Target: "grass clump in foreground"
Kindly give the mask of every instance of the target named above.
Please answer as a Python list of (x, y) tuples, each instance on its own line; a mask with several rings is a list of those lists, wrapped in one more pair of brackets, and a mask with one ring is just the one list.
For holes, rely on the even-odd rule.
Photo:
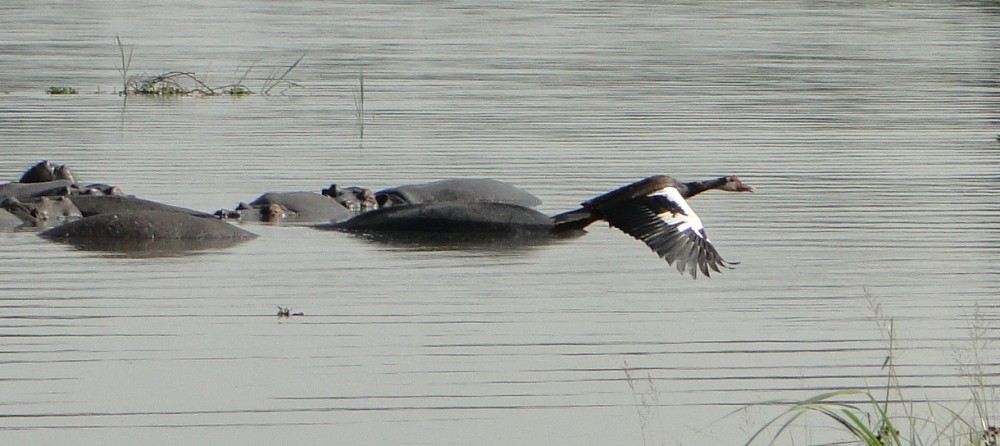
[[(745, 445), (755, 444), (770, 431), (774, 430), (768, 444), (773, 445), (788, 432), (794, 422), (809, 414), (819, 414), (832, 421), (850, 437), (849, 441), (828, 444), (846, 445), (891, 446), (996, 446), (1000, 443), (1000, 429), (996, 426), (992, 406), (997, 404), (995, 389), (987, 385), (985, 367), (989, 345), (985, 323), (977, 307), (970, 333), (971, 341), (968, 357), (956, 356), (961, 374), (970, 379), (972, 415), (962, 414), (967, 410), (955, 411), (938, 404), (927, 403), (928, 415), (917, 415), (913, 409), (914, 403), (904, 397), (894, 368), (895, 342), (892, 320), (884, 315), (882, 308), (865, 289), (865, 296), (874, 312), (876, 321), (887, 339), (889, 345), (883, 368), (888, 375), (885, 390), (877, 394), (867, 390), (846, 390), (823, 393), (801, 401), (774, 401), (761, 404), (788, 406), (784, 411), (753, 433)], [(938, 406), (945, 416), (936, 417), (933, 412)], [(898, 407), (902, 409), (900, 415), (893, 411)]]
[(635, 370), (625, 361), (624, 370), (628, 384), (636, 404), (636, 408), (640, 423), (640, 427), (644, 446), (664, 444), (663, 437), (663, 428), (659, 423), (661, 417), (658, 411), (660, 404), (659, 396), (652, 377), (648, 373), (645, 379), (635, 376)]

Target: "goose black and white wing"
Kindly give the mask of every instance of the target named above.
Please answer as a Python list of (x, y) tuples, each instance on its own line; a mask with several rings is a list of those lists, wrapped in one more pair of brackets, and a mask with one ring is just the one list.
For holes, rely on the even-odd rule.
[(731, 268), (736, 262), (729, 262), (723, 259), (708, 238), (700, 219), (693, 211), (676, 187), (668, 186), (644, 196), (637, 197), (605, 208), (603, 215), (610, 225), (642, 241), (671, 265), (675, 264), (680, 273), (687, 271), (695, 279), (699, 270), (708, 278), (710, 271), (721, 272), (719, 267)]

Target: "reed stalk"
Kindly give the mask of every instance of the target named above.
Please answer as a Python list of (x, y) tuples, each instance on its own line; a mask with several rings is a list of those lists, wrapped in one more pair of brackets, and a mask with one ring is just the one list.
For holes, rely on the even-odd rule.
[(301, 87), (300, 85), (287, 79), (288, 74), (297, 67), (299, 63), (303, 60), (306, 54), (304, 53), (298, 59), (283, 71), (280, 75), (276, 75), (278, 71), (273, 71), (265, 80), (264, 85), (261, 90), (261, 95), (269, 95), (272, 90), (280, 85), (286, 87), (278, 93), (282, 94), (290, 88), (295, 87)]
[(354, 98), (357, 122), (359, 126), (360, 138), (363, 139), (364, 135), (364, 122), (365, 118), (364, 101), (365, 92), (364, 85), (364, 75), (363, 71), (359, 71), (359, 91), (355, 93)]
[(639, 418), (641, 434), (642, 434), (643, 446), (660, 446), (665, 444), (662, 438), (662, 428), (659, 424), (661, 419), (659, 412), (660, 403), (659, 396), (651, 375), (647, 373), (645, 380), (634, 376), (634, 371), (626, 361), (623, 367), (627, 382), (634, 398), (636, 410)]
[(118, 34), (116, 34), (116, 40), (119, 51), (120, 52), (121, 64), (119, 71), (122, 77), (122, 95), (129, 95), (128, 81), (129, 77), (128, 74), (132, 59), (134, 48), (130, 47), (126, 57), (125, 48)]

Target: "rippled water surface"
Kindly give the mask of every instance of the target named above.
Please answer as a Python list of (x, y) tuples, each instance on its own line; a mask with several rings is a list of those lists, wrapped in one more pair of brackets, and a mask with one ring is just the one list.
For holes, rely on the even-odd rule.
[[(887, 343), (864, 296), (865, 288), (894, 322), (897, 372), (907, 397), (963, 407), (971, 395), (955, 359), (967, 353), (975, 313), (987, 338), (996, 337), (1000, 283), (1000, 167), (1000, 6), (995, 2), (504, 2), (399, 2), (376, 5), (321, 1), (75, 2), (5, 0), (0, 6), (0, 180), (11, 181), (42, 158), (71, 166), (84, 181), (111, 183), (141, 197), (208, 211), (231, 207), (267, 191), (319, 190), (333, 182), (379, 188), (451, 177), (493, 177), (519, 185), (543, 198), (542, 211), (553, 214), (621, 185), (657, 172), (695, 180), (736, 173), (759, 190), (752, 194), (707, 193), (693, 202), (723, 256), (743, 263), (710, 280), (683, 278), (636, 240), (598, 224), (583, 238), (533, 248), (444, 250), (386, 245), (304, 227), (245, 225), (261, 238), (230, 248), (166, 258), (75, 250), (24, 231), (0, 236), (0, 444), (530, 444), (545, 445), (740, 444), (774, 413), (762, 408), (725, 416), (750, 403), (883, 385)], [(189, 71), (215, 88), (239, 81), (258, 91), (302, 57), (286, 78), (300, 87), (247, 97), (130, 98), (123, 102), (117, 34), (132, 54), (129, 76)], [(842, 438), (819, 418), (806, 422), (812, 443)], [(49, 96), (47, 86), (77, 87), (78, 96)], [(278, 305), (305, 315), (278, 320)]]

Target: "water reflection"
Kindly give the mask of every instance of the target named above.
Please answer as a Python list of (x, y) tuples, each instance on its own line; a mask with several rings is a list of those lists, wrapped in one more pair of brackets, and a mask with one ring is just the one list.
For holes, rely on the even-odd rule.
[[(448, 232), (424, 232), (398, 231), (374, 233), (359, 232), (351, 234), (359, 238), (375, 244), (389, 247), (402, 248), (418, 251), (463, 251), (483, 253), (495, 252), (499, 253), (506, 252), (525, 251), (550, 244), (563, 242), (584, 236), (586, 231), (568, 231), (557, 234), (551, 234), (540, 232), (525, 232), (505, 235), (474, 233)], [(320, 226), (316, 229), (328, 229)]]
[(134, 258), (181, 257), (187, 256), (202, 255), (216, 252), (245, 242), (246, 240), (229, 238), (219, 239), (132, 239), (110, 238), (51, 238), (50, 240), (70, 246), (78, 251), (94, 251), (119, 257)]

